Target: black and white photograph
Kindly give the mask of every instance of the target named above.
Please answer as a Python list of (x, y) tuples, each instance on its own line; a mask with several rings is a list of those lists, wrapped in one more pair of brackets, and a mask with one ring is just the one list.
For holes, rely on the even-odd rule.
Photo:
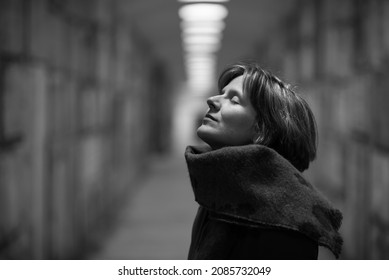
[[(319, 263), (389, 259), (389, 0), (76, 0), (0, 0), (0, 264), (10, 260), (91, 261), (180, 260), (188, 264), (193, 260), (240, 260), (259, 260), (256, 276), (271, 276), (276, 267), (266, 266), (265, 260), (315, 260)], [(134, 275), (135, 271), (122, 266), (118, 275)], [(225, 277), (226, 270), (215, 268), (214, 273)], [(239, 274), (230, 268), (228, 276)]]

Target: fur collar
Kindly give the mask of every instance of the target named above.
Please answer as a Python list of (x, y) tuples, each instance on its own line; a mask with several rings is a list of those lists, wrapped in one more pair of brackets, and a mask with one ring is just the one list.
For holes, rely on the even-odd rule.
[(298, 231), (318, 242), (317, 244), (328, 247), (338, 258), (341, 251), (342, 239), (338, 231), (341, 225), (342, 215), (340, 211), (332, 207), (328, 200), (313, 186), (305, 180), (301, 173), (296, 169), (285, 159), (272, 149), (259, 145), (247, 145), (236, 147), (227, 147), (216, 150), (188, 146), (185, 152), (190, 178), (196, 201), (201, 205), (212, 212), (215, 218), (229, 222), (256, 227), (273, 227)]

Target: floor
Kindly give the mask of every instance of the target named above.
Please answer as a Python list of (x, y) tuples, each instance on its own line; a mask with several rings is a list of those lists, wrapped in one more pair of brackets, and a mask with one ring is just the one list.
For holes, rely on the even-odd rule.
[(191, 227), (198, 206), (194, 201), (185, 161), (183, 155), (166, 157), (159, 157), (152, 160), (150, 171), (145, 178), (141, 180), (138, 190), (134, 197), (130, 198), (125, 208), (119, 217), (117, 225), (109, 235), (99, 251), (95, 252), (89, 259), (101, 259), (105, 260), (120, 259), (186, 259), (190, 242)]

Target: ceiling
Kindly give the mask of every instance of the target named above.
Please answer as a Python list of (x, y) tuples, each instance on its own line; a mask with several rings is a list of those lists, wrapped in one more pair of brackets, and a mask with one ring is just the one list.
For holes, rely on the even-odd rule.
[[(231, 0), (222, 4), (228, 9), (228, 15), (225, 21), (226, 26), (223, 32), (222, 45), (221, 49), (217, 53), (217, 67), (216, 71), (219, 72), (225, 65), (241, 59), (247, 59), (254, 58), (255, 48), (257, 44), (264, 40), (269, 40), (277, 34), (273, 31), (282, 18), (295, 6), (297, 0), (290, 0), (286, 1), (278, 0)], [(138, 29), (141, 34), (150, 44), (153, 51), (160, 59), (166, 63), (168, 69), (170, 69), (174, 82), (179, 83), (185, 80), (185, 74), (183, 62), (183, 54), (181, 38), (180, 20), (178, 13), (179, 8), (186, 4), (173, 0), (119, 0), (120, 4), (122, 16)]]

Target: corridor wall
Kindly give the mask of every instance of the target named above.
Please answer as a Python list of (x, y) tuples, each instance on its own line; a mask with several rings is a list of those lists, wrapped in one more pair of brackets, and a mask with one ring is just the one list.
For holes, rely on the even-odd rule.
[[(0, 0), (0, 259), (57, 259), (80, 258), (96, 246), (101, 237), (114, 219), (124, 197), (134, 191), (133, 184), (147, 166), (147, 156), (155, 150), (158, 144), (155, 127), (162, 127), (168, 135), (168, 108), (157, 110), (151, 92), (157, 86), (162, 96), (168, 89), (167, 75), (157, 75), (163, 71), (162, 62), (154, 55), (149, 45), (130, 23), (116, 16), (118, 8), (117, 1), (103, 0)], [(159, 122), (156, 112), (162, 114), (163, 123)]]
[(296, 5), (296, 9), (269, 37), (267, 42), (263, 42), (258, 45), (258, 58), (276, 72), (283, 73), (284, 78), (291, 83), (297, 85), (297, 90), (305, 95), (312, 107), (316, 116), (319, 129), (319, 154), (308, 175), (319, 189), (326, 194), (343, 211), (344, 217), (342, 228), (344, 247), (342, 259), (389, 259), (389, 2), (382, 0), (361, 1), (357, 0), (346, 0), (342, 1), (328, 0), (316, 1), (302, 0)]

